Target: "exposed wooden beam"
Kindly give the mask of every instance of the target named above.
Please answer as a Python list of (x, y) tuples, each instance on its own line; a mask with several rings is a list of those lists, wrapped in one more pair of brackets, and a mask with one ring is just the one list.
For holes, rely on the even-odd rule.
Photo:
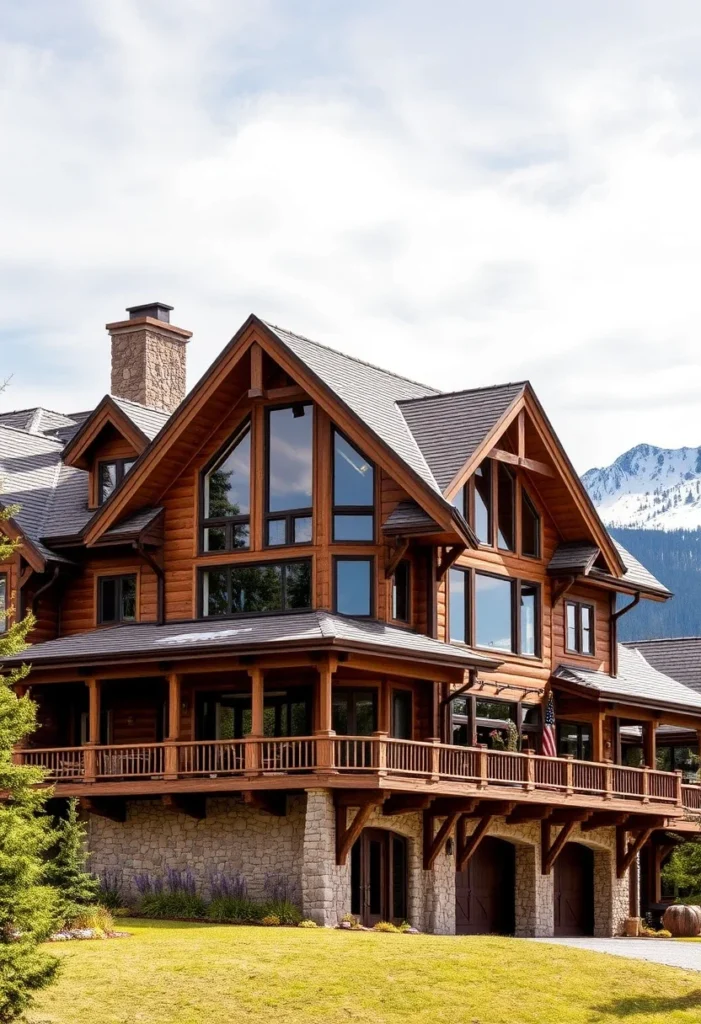
[(431, 870), (437, 858), (445, 846), (452, 833), (459, 818), (459, 813), (448, 814), (434, 837), (433, 831), (435, 815), (430, 811), (425, 811), (423, 818), (423, 845), (424, 849), (423, 866), (425, 870)]
[(395, 793), (390, 796), (382, 806), (382, 813), (386, 816), (392, 816), (415, 811), (422, 811), (428, 809), (432, 802), (433, 798), (429, 795), (418, 793)]
[(80, 801), (82, 807), (85, 812), (117, 822), (122, 823), (126, 821), (126, 800), (119, 798), (92, 798), (82, 797)]
[(187, 795), (181, 794), (164, 794), (161, 799), (164, 807), (177, 813), (181, 813), (197, 820), (204, 820), (206, 817), (206, 800), (204, 796), (200, 796), (196, 794)]
[(286, 793), (277, 791), (246, 790), (242, 792), (243, 801), (246, 805), (276, 817), (284, 817), (286, 814)]
[(570, 823), (586, 822), (593, 813), (592, 809), (580, 808), (558, 808), (556, 807), (549, 819), (551, 823), (557, 825)]
[(629, 817), (628, 813), (622, 812), (597, 812), (595, 811), (589, 819), (581, 824), (581, 831), (586, 832), (592, 831), (600, 827), (619, 826), (625, 825)]
[(456, 870), (461, 870), (467, 865), (486, 835), (494, 817), (492, 814), (487, 814), (479, 820), (476, 827), (469, 838), (465, 838), (465, 827), (466, 816), (461, 817), (458, 830), (458, 838), (456, 858)]
[(251, 372), (250, 387), (248, 394), (249, 398), (263, 397), (263, 351), (259, 344), (255, 342), (250, 347)]
[(467, 811), (463, 812), (472, 817), (481, 817), (487, 814), (494, 816), (508, 816), (513, 810), (515, 806), (515, 801), (493, 800), (481, 800), (471, 812)]
[(554, 470), (547, 464), (530, 458), (522, 457), (500, 449), (494, 448), (489, 453), (489, 457), (498, 461), (514, 465), (540, 475), (551, 477), (555, 476)]
[(466, 546), (462, 544), (455, 544), (444, 550), (436, 570), (436, 580), (440, 582), (453, 564), (463, 553), (466, 549)]
[(533, 804), (525, 804), (516, 806), (506, 819), (506, 824), (517, 824), (529, 821), (544, 820), (550, 817), (554, 810), (553, 806)]
[(543, 820), (541, 824), (541, 873), (548, 876), (552, 869), (575, 827), (576, 821), (570, 821), (564, 825), (551, 845), (551, 824), (549, 820)]
[(388, 579), (393, 577), (398, 565), (404, 556), (409, 546), (409, 539), (405, 537), (398, 537), (395, 545), (389, 554), (385, 569), (385, 577)]
[(353, 807), (361, 807), (369, 802), (376, 806), (381, 806), (387, 798), (388, 794), (383, 791), (363, 789), (339, 789), (334, 791), (334, 801), (336, 806)]
[(623, 842), (617, 842), (617, 877), (622, 878), (631, 865), (642, 848), (651, 836), (653, 829), (648, 828), (641, 830), (630, 845), (627, 844), (626, 833), (624, 829), (619, 829), (618, 832), (624, 836)]
[(350, 824), (346, 825), (347, 817), (347, 806), (339, 803), (336, 807), (336, 864), (342, 866), (346, 864), (348, 854), (377, 806), (376, 800), (369, 800), (365, 804), (359, 806)]
[(517, 434), (518, 438), (517, 445), (518, 458), (525, 458), (526, 454), (525, 447), (525, 409), (522, 408), (519, 412), (517, 418)]
[(265, 390), (264, 396), (267, 400), (278, 401), (304, 401), (308, 399), (307, 393), (300, 387), (295, 384), (290, 386), (279, 387)]
[(452, 797), (438, 797), (433, 800), (431, 807), (431, 812), (438, 817), (455, 813), (464, 814), (471, 814), (479, 804), (480, 801), (476, 798)]

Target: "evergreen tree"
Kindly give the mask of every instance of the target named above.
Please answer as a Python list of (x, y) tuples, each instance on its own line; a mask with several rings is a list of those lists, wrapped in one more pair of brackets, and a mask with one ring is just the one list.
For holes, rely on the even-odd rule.
[(684, 896), (684, 902), (701, 903), (701, 841), (691, 841), (678, 846), (663, 869), (662, 873), (665, 880), (673, 883)]
[[(38, 947), (55, 926), (56, 898), (54, 890), (45, 884), (43, 855), (52, 843), (52, 831), (43, 807), (49, 792), (36, 786), (43, 778), (42, 770), (13, 764), (12, 751), (35, 727), (35, 704), (26, 696), (18, 697), (11, 687), (28, 674), (25, 667), (0, 676), (0, 792), (4, 793), (0, 805), (0, 1023), (5, 1024), (20, 1017), (31, 1001), (33, 992), (48, 985), (57, 973), (58, 961)], [(26, 638), (34, 623), (30, 614), (0, 637), (0, 666), (4, 656), (23, 650), (27, 645)], [(10, 557), (17, 547), (0, 532), (0, 563)], [(15, 511), (0, 509), (0, 524)]]
[(47, 864), (45, 876), (46, 881), (58, 891), (61, 921), (66, 925), (85, 907), (97, 904), (99, 896), (99, 880), (85, 869), (88, 856), (86, 845), (86, 830), (84, 824), (78, 817), (76, 800), (71, 798), (68, 802), (67, 815), (56, 826), (56, 845)]

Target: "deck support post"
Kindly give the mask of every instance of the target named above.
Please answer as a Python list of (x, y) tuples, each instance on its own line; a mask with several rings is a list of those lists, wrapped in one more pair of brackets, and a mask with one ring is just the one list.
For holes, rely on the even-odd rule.
[(168, 725), (167, 744), (165, 750), (165, 779), (177, 779), (178, 769), (178, 750), (177, 743), (180, 739), (181, 723), (181, 677), (175, 673), (169, 673), (168, 678)]
[(642, 727), (643, 735), (643, 750), (644, 762), (646, 767), (652, 769), (656, 769), (656, 733), (657, 721), (644, 722)]
[(317, 700), (316, 756), (317, 769), (327, 772), (335, 768), (334, 746), (333, 739), (336, 735), (332, 727), (332, 697), (333, 679), (337, 664), (335, 656), (328, 656), (318, 666), (318, 677), (316, 690)]
[(253, 666), (248, 669), (248, 673), (251, 680), (251, 693), (252, 697), (251, 712), (251, 730), (246, 739), (251, 742), (246, 743), (245, 752), (245, 768), (246, 774), (257, 774), (261, 765), (261, 754), (259, 741), (263, 739), (264, 727), (264, 672), (259, 666)]
[(84, 782), (94, 782), (97, 774), (97, 760), (95, 748), (100, 743), (101, 701), (101, 688), (99, 679), (93, 677), (86, 679), (86, 685), (88, 689), (88, 739), (84, 755)]

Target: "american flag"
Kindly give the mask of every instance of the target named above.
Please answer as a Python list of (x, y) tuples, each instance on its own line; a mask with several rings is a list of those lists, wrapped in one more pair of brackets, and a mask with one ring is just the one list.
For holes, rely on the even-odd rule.
[(545, 756), (552, 757), (557, 757), (557, 752), (555, 722), (555, 711), (552, 690), (549, 695), (545, 713), (544, 725), (542, 735), (542, 752)]

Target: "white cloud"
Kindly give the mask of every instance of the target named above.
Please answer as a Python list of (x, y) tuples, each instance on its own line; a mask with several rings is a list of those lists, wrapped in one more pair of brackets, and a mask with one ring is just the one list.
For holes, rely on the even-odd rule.
[(131, 304), (156, 298), (176, 305), (175, 322), (196, 331), (189, 353), (192, 383), (250, 311), (447, 390), (530, 376), (580, 470), (608, 461), (640, 440), (670, 446), (701, 443), (694, 407), (701, 383), (697, 301), (701, 127), (697, 72), (701, 11), (693, 4), (537, 4), (476, 4), (412, 4), (287, 4), (115, 1), (68, 6), (66, 22), (41, 21), (44, 4), (15, 22), (0, 48), (0, 337), (4, 367), (15, 376), (5, 403), (84, 408), (108, 387), (108, 345), (101, 326)]

